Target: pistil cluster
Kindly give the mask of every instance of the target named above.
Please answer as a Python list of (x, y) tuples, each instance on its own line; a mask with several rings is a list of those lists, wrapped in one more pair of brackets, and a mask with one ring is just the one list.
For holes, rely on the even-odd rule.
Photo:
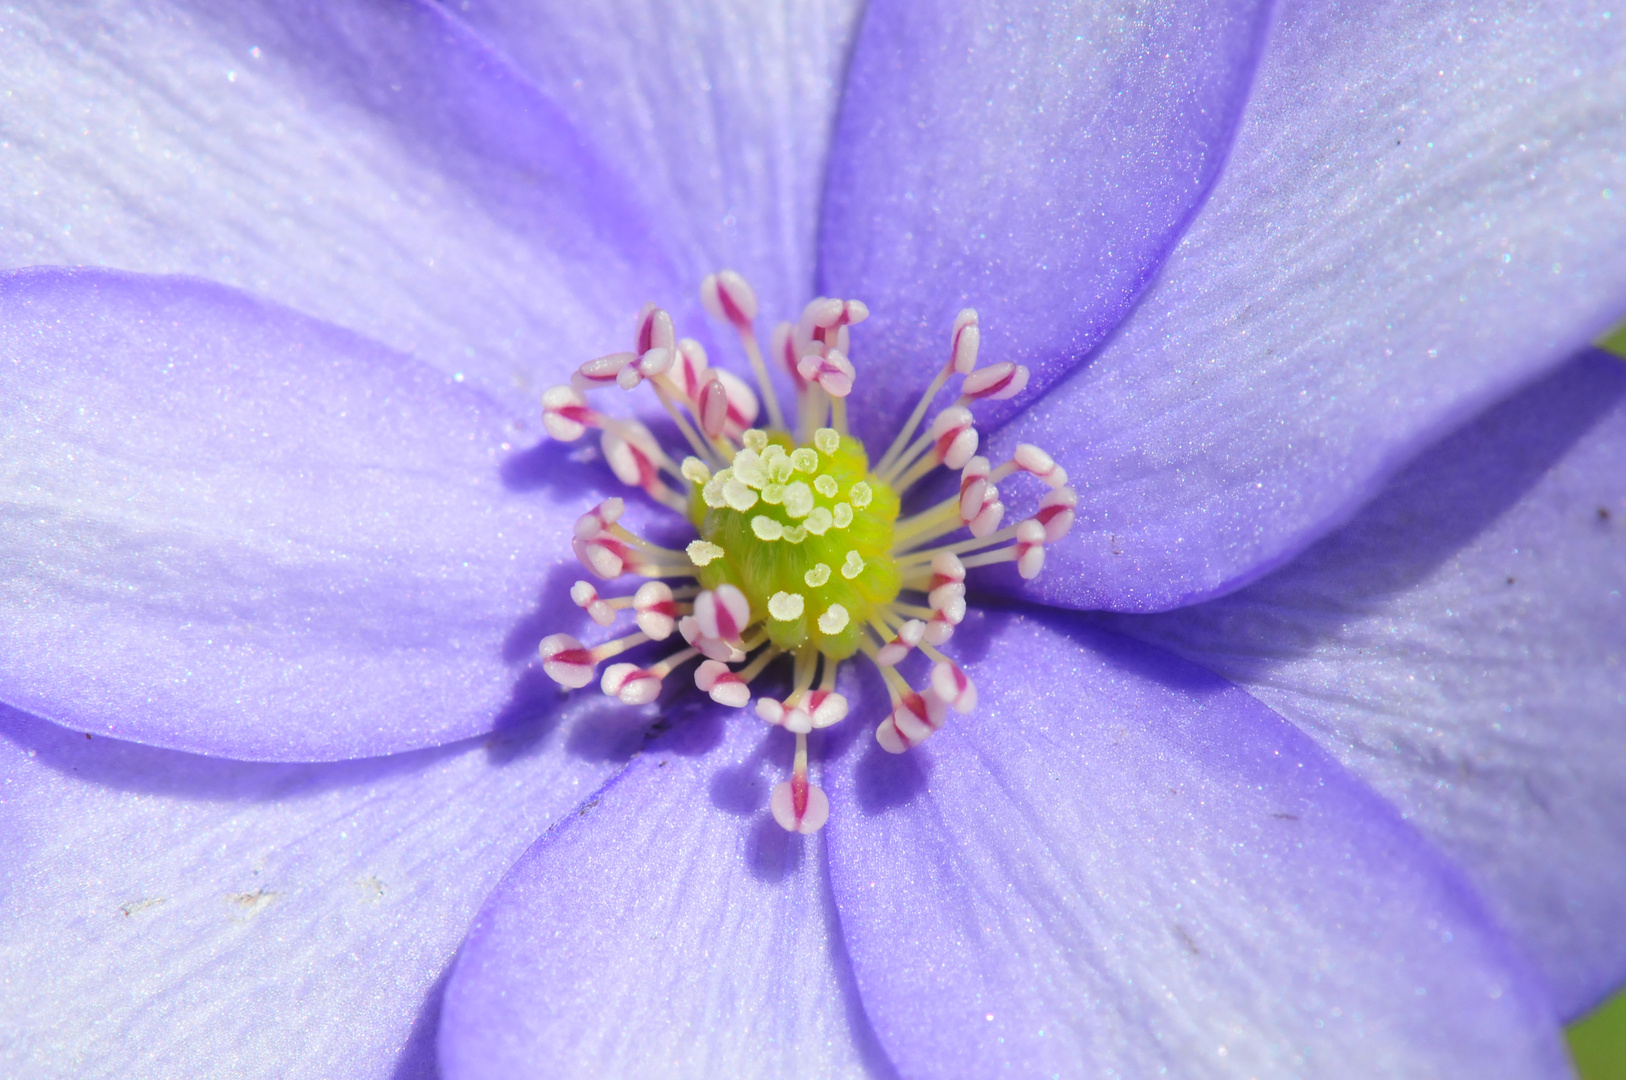
[[(979, 401), (1012, 397), (1024, 390), (1029, 372), (1010, 361), (977, 367), (980, 335), (975, 311), (961, 311), (953, 326), (947, 359), (890, 445), (876, 462), (848, 429), (847, 402), (857, 376), (850, 360), (850, 329), (869, 315), (860, 301), (820, 298), (808, 303), (798, 322), (777, 325), (767, 353), (796, 387), (793, 413), (782, 410), (755, 327), (758, 300), (742, 276), (728, 270), (704, 279), (700, 296), (709, 315), (735, 329), (756, 385), (710, 363), (698, 341), (678, 338), (670, 314), (650, 304), (639, 315), (632, 349), (591, 360), (543, 396), (545, 426), (553, 438), (572, 442), (597, 429), (605, 458), (619, 479), (687, 518), (699, 536), (680, 550), (658, 546), (622, 527), (623, 500), (611, 497), (577, 520), (572, 546), (581, 563), (598, 579), (647, 578), (630, 594), (604, 597), (590, 581), (577, 581), (570, 595), (595, 623), (609, 628), (630, 611), (637, 630), (588, 648), (570, 634), (550, 634), (539, 647), (546, 673), (566, 688), (584, 687), (597, 677), (602, 691), (632, 705), (655, 701), (668, 675), (694, 661), (694, 685), (722, 705), (741, 709), (752, 703), (752, 685), (776, 660), (789, 663), (791, 691), (782, 698), (756, 697), (756, 715), (795, 734), (791, 777), (774, 788), (769, 805), (786, 830), (813, 833), (828, 819), (829, 801), (808, 777), (807, 735), (845, 719), (850, 704), (835, 688), (839, 664), (861, 655), (879, 670), (892, 702), (874, 735), (884, 750), (902, 754), (942, 728), (950, 710), (968, 714), (976, 704), (975, 686), (942, 649), (965, 616), (967, 569), (1009, 561), (1029, 580), (1042, 570), (1045, 550), (1071, 528), (1076, 500), (1063, 469), (1039, 447), (1023, 444), (999, 466), (981, 455), (970, 408)], [(643, 423), (594, 408), (589, 395), (612, 386), (629, 391), (648, 385), (691, 451), (675, 460)], [(939, 467), (960, 472), (958, 491), (937, 504), (900, 518), (900, 499)], [(1037, 480), (1040, 496), (1033, 514), (1009, 525), (1000, 486), (1021, 472)], [(633, 648), (675, 637), (683, 643), (649, 666), (611, 661)], [(917, 650), (931, 663), (923, 685), (912, 687), (897, 666)], [(962, 379), (958, 400), (926, 421), (932, 400), (955, 377)]]

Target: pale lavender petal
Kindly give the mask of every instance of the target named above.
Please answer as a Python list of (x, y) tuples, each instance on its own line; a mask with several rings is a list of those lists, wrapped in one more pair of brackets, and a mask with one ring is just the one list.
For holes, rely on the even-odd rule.
[(1080, 491), (1079, 527), (1029, 595), (1066, 606), (1158, 611), (1235, 588), (1280, 564), (1348, 516), (1412, 456), (1479, 410), (1565, 360), (1626, 312), (1626, 64), (1626, 19), (1599, 2), (1483, 13), (1471, 4), (1410, 0), (1382, 6), (1359, 2), (1283, 5), (1226, 172), (1145, 300), (1092, 361), (1003, 435), (1000, 442), (1037, 441), (1058, 455)]
[(74, 728), (170, 747), (251, 759), (320, 759), (367, 756), (464, 737), (561, 700), (552, 685), (527, 669), (547, 623), (577, 612), (561, 599), (580, 570), (570, 555), (569, 532), (604, 473), (571, 465), (562, 446), (521, 455), (529, 441), (487, 397), (432, 369), (350, 334), (215, 285), (96, 271), (21, 271), (0, 277), (0, 454), (7, 480), (0, 491), (0, 699)]
[(623, 178), (592, 151), (557, 106), (468, 30), (429, 3), (326, 0), (234, 3), (109, 1), (92, 5), (54, 4), (0, 11), (0, 70), (7, 72), (7, 106), (0, 118), (0, 169), (9, 181), (0, 211), (0, 265), (97, 264), (138, 271), (194, 274), (248, 289), (361, 332), (482, 384), (517, 410), (534, 408), (535, 392), (583, 359), (622, 348), (639, 303), (674, 289), (670, 260)]
[(342, 764), (249, 764), (202, 758), (67, 731), (0, 707), (0, 992), (0, 1073), (12, 1077), (118, 1077), (129, 1080), (219, 1077), (272, 1080), (429, 1080), (441, 991), (455, 951), (484, 897), (539, 833), (593, 790), (637, 748), (650, 716), (585, 700), (560, 721), (486, 742)]
[(764, 321), (795, 318), (812, 294), (816, 220), (829, 140), (861, 0), (731, 0), (703, 3), (650, 3), (645, 0), (604, 0), (582, 4), (541, 4), (519, 0), (470, 0), (447, 6), (491, 41), (553, 99), (595, 152), (616, 166), (650, 212), (659, 241), (678, 261), (681, 294), (651, 298), (693, 309), (702, 276), (729, 267), (745, 273), (759, 294)]
[(1174, 613), (1123, 619), (1117, 625), (1186, 654), (1237, 682), (1288, 718), (1399, 806), (1408, 819), (1462, 865), (1504, 925), (1517, 933), (1548, 978), (1564, 1015), (1574, 1017), (1626, 980), (1626, 944), (1619, 921), (1626, 904), (1626, 576), (1626, 364), (1595, 352), (1511, 399), (1417, 461), (1351, 522), (1273, 575), (1233, 596)]
[[(877, 0), (869, 5), (855, 52), (834, 147), (820, 236), (820, 290), (865, 300), (874, 315), (853, 338), (861, 422), (870, 434), (891, 433), (947, 356), (950, 326), (962, 306), (979, 310), (984, 357), (1026, 363), (1034, 371), (1031, 395), (1063, 376), (1117, 324), (1153, 276), (1215, 180), (1238, 119), (1267, 23), (1267, 3), (1003, 3), (975, 5)], [(1010, 416), (1010, 403), (989, 407), (989, 417)]]
[(676, 729), (529, 851), (494, 893), (469, 932), (446, 995), (439, 1043), (445, 1080), (501, 1080), (512, 1077), (844, 1077), (892, 1075), (855, 1000), (831, 898), (820, 839), (786, 834), (766, 812), (770, 790), (789, 770), (791, 738), (745, 713), (705, 705), (669, 716)]
[(860, 992), (879, 1037), (904, 1075), (1202, 1077), (1569, 1076), (1550, 1001), (1455, 873), (1392, 809), (1291, 725), (1233, 686), (1165, 652), (1052, 615), (995, 611), (957, 638), (981, 697), (975, 717), (955, 717), (921, 749), (893, 758), (865, 738), (855, 754), (827, 770), (833, 811), (828, 829), (832, 882)]

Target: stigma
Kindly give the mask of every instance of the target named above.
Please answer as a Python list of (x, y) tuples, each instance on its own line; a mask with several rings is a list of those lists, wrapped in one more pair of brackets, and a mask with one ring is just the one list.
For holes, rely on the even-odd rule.
[[(705, 278), (700, 297), (709, 315), (734, 329), (753, 379), (713, 365), (697, 340), (678, 337), (670, 314), (650, 303), (639, 313), (631, 349), (592, 359), (543, 396), (544, 424), (551, 437), (569, 443), (596, 429), (605, 459), (619, 479), (687, 520), (696, 537), (680, 549), (657, 546), (620, 525), (624, 500), (610, 497), (577, 520), (571, 545), (582, 565), (598, 580), (647, 579), (630, 591), (607, 597), (589, 580), (577, 581), (570, 596), (598, 626), (609, 628), (629, 614), (637, 629), (590, 647), (566, 633), (548, 635), (539, 647), (545, 673), (567, 689), (598, 683), (603, 692), (631, 705), (655, 701), (668, 677), (692, 664), (693, 686), (725, 707), (746, 709), (795, 736), (790, 776), (771, 791), (772, 817), (789, 832), (816, 833), (830, 815), (828, 797), (808, 778), (808, 734), (848, 719), (849, 703), (835, 688), (840, 664), (873, 664), (889, 692), (890, 711), (867, 719), (881, 748), (901, 755), (943, 728), (950, 712), (969, 714), (976, 705), (976, 686), (943, 650), (966, 614), (966, 571), (1008, 561), (1027, 580), (1041, 573), (1046, 548), (1071, 528), (1076, 500), (1063, 468), (1039, 447), (1023, 444), (1000, 465), (981, 455), (971, 409), (980, 401), (1011, 398), (1026, 388), (1028, 370), (1007, 360), (978, 367), (980, 332), (975, 311), (961, 310), (950, 331), (946, 358), (894, 440), (877, 456), (849, 432), (847, 402), (858, 377), (850, 357), (852, 330), (869, 316), (862, 301), (819, 297), (806, 305), (798, 322), (777, 325), (765, 352), (756, 332), (757, 298), (743, 276), (728, 270)], [(651, 391), (687, 445), (671, 453), (643, 422), (594, 407), (592, 395), (610, 389)], [(903, 500), (938, 468), (959, 473), (959, 486), (941, 501), (903, 515)], [(788, 669), (790, 691), (780, 698), (757, 694), (752, 687), (774, 665)], [(617, 659), (634, 648), (669, 641), (669, 652), (646, 666)], [(1025, 484), (1034, 510), (1010, 525), (1005, 498)], [(768, 364), (779, 366), (795, 389), (795, 400), (781, 405)], [(958, 399), (928, 419), (932, 401), (954, 379), (960, 379)], [(926, 673), (913, 686), (897, 669), (917, 652)]]

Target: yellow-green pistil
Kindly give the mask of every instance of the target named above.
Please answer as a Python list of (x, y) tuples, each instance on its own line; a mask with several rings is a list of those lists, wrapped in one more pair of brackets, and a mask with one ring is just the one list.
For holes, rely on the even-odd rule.
[(832, 660), (846, 659), (857, 650), (874, 611), (894, 601), (902, 584), (890, 551), (900, 502), (892, 487), (870, 475), (868, 457), (862, 442), (822, 427), (809, 445), (797, 447), (788, 435), (754, 429), (743, 434), (744, 445), (728, 468), (707, 477), (704, 464), (694, 457), (684, 461), (684, 474), (696, 482), (689, 512), (702, 538), (687, 549), (705, 590), (731, 583), (742, 591), (774, 644), (791, 650), (809, 643)]

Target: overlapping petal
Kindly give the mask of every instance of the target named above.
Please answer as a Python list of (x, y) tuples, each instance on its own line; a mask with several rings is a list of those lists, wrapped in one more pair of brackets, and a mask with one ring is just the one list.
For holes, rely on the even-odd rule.
[(479, 903), (540, 830), (595, 788), (637, 748), (650, 717), (585, 701), (555, 726), (538, 726), (500, 739), (373, 760), (324, 765), (248, 764), (209, 759), (69, 732), (0, 706), (0, 1000), (0, 1072), (12, 1077), (109, 1076), (138, 1080), (228, 1076), (269, 1080), (422, 1080), (433, 1075), (433, 1042), (444, 975)]
[(708, 706), (672, 717), (678, 728), (530, 849), (498, 888), (473, 925), (447, 992), (439, 1043), (446, 1080), (501, 1080), (513, 1077), (838, 1077), (891, 1075), (854, 997), (818, 840), (787, 834), (767, 815), (767, 796), (789, 756), (789, 737), (747, 715)]
[(557, 623), (559, 602), (575, 574), (560, 566), (574, 517), (589, 503), (594, 473), (579, 469), (535, 491), (511, 440), (520, 437), (490, 399), (423, 365), (341, 330), (202, 282), (89, 271), (22, 271), (0, 278), (0, 550), (0, 699), (78, 729), (227, 757), (292, 760), (367, 756), (470, 736), (512, 717), (556, 707), (559, 695), (522, 672), (543, 632), (539, 607)]
[[(1035, 391), (1058, 380), (1116, 325), (1154, 275), (1219, 173), (1243, 104), (1268, 20), (1268, 2), (1184, 3), (1180, 2), (932, 4), (877, 0), (869, 5), (849, 73), (825, 196), (820, 238), (820, 288), (832, 295), (860, 297), (874, 313), (855, 351), (865, 435), (890, 434), (946, 357), (949, 328), (958, 309), (972, 305), (982, 314), (983, 350), (991, 359), (1020, 361), (1032, 368)], [(1010, 416), (1013, 405), (993, 405), (989, 417)]]
[(1626, 214), (1617, 209), (1626, 165), (1626, 23), (1604, 3), (1493, 5), (1418, 0), (1397, 5), (1284, 3), (1225, 174), (1143, 303), (1092, 360), (1012, 427), (1005, 440), (1042, 442), (1067, 464), (1080, 491), (1079, 527), (1031, 596), (1066, 606), (1145, 611), (1169, 608), (1239, 586), (1291, 557), (1350, 513), (1411, 456), (1480, 409), (1564, 360), (1626, 312)]
[(986, 638), (989, 654), (968, 668), (979, 689), (981, 716), (955, 721), (909, 758), (892, 758), (870, 745), (829, 770), (831, 875), (858, 984), (877, 1033), (904, 1075), (1444, 1076), (1555, 1077), (1569, 1075), (1549, 1003), (1467, 888), (1391, 808), (1284, 720), (1225, 682), (1169, 654), (1054, 616), (994, 612), (966, 636)]
[(694, 286), (707, 274), (728, 266), (748, 275), (769, 318), (793, 318), (812, 295), (816, 220), (826, 158), (847, 57), (862, 4), (857, 0), (732, 0), (713, 3), (669, 3), (658, 0), (603, 0), (587, 4), (541, 4), (517, 0), (474, 0), (450, 7), (519, 66), (553, 100), (600, 157), (615, 164), (636, 192), (680, 268), (683, 294), (648, 296), (664, 305), (696, 308)]
[(518, 71), (433, 4), (420, 2), (106, 3), (9, 8), (0, 15), (0, 68), (7, 72), (8, 107), (0, 118), (0, 167), (11, 181), (0, 217), (0, 266), (83, 264), (210, 277), (355, 329), (451, 372), (462, 372), (519, 409), (534, 407), (534, 392), (580, 360), (616, 348), (642, 299), (694, 287), (671, 276), (672, 262), (624, 177), (585, 143), (567, 116)]
[(1592, 352), (1497, 408), (1414, 463), (1356, 518), (1283, 569), (1237, 594), (1179, 612), (1117, 620), (1117, 625), (1191, 657), (1243, 686), (1294, 722), (1399, 807), (1408, 819), (1462, 865), (1503, 923), (1519, 934), (1551, 983), (1564, 1015), (1574, 1017), (1626, 979), (1620, 915), (1626, 903), (1626, 653), (1626, 363)]

